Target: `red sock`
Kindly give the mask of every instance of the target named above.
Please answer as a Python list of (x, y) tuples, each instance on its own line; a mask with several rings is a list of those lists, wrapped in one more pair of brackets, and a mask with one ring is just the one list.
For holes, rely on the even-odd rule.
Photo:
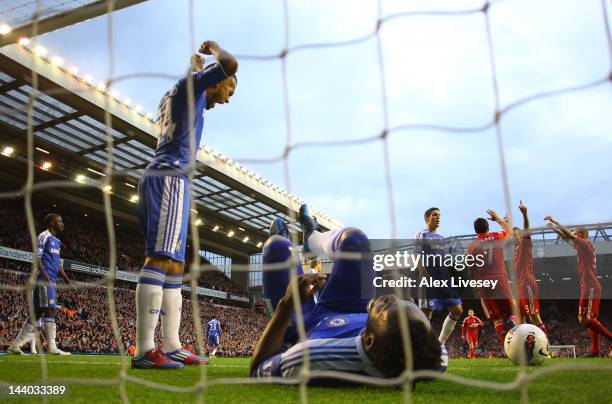
[(545, 334), (547, 337), (548, 335), (548, 331), (544, 323), (540, 323), (540, 324), (535, 325), (542, 330)]
[(612, 341), (612, 333), (605, 328), (597, 319), (591, 319), (587, 321), (587, 327), (597, 333), (605, 337), (609, 340)]
[(470, 348), (469, 354), (469, 358), (474, 358), (475, 356), (475, 352), (474, 348)]
[(495, 331), (499, 340), (503, 345), (505, 338), (507, 331), (504, 323), (503, 322), (494, 325)]
[(589, 336), (591, 340), (591, 354), (599, 355), (600, 349), (600, 335), (596, 332), (593, 330), (589, 329), (588, 332)]

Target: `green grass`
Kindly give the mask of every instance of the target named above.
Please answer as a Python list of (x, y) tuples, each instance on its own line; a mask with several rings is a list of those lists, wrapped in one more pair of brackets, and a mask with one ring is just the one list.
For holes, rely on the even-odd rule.
[[(547, 375), (530, 384), (528, 391), (530, 401), (537, 403), (573, 403), (586, 402), (597, 404), (609, 402), (612, 385), (612, 371), (608, 370), (568, 370)], [(470, 387), (447, 381), (435, 381), (428, 383), (419, 383), (413, 393), (413, 401), (419, 403), (498, 403), (519, 402), (520, 391), (501, 391)], [(122, 363), (130, 359), (114, 356), (73, 356), (69, 357), (47, 357), (49, 381), (65, 378), (74, 379), (108, 380), (117, 379)], [(206, 388), (203, 399), (221, 403), (282, 403), (299, 401), (299, 386), (263, 385), (219, 385)], [(402, 401), (402, 391), (396, 388), (350, 387), (338, 388), (308, 387), (308, 398), (311, 403), (396, 403)], [(471, 378), (499, 382), (510, 382), (516, 377), (517, 368), (505, 359), (482, 359), (476, 360), (452, 359), (447, 373)], [(11, 356), (1, 355), (0, 360), (0, 381), (19, 384), (36, 383), (41, 379), (41, 366), (38, 358), (31, 356)], [(49, 402), (89, 403), (94, 402), (120, 402), (118, 386), (70, 385), (68, 396), (51, 398)], [(195, 401), (196, 394), (172, 393), (128, 382), (126, 388), (130, 403), (178, 403)], [(192, 385), (200, 378), (200, 368), (190, 367), (182, 370), (172, 371), (128, 370), (129, 375), (158, 383), (187, 387)], [(249, 359), (228, 359), (216, 358), (206, 368), (206, 379), (235, 378), (247, 378)], [(558, 359), (547, 361), (544, 366), (568, 362), (605, 364), (609, 366), (612, 362), (608, 359)], [(18, 402), (41, 401), (30, 397), (12, 400)], [(2, 395), (0, 402), (6, 402), (6, 395)]]

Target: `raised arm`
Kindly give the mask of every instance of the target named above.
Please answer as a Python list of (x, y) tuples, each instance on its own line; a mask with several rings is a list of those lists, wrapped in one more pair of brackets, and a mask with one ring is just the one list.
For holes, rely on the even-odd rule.
[(526, 205), (521, 200), (519, 205), (519, 209), (522, 214), (523, 218), (523, 227), (525, 231), (525, 232), (529, 232), (530, 228), (530, 226), (527, 209)]
[(211, 41), (206, 41), (202, 43), (199, 52), (207, 55), (212, 55), (222, 67), (227, 77), (233, 76), (237, 72), (238, 68), (238, 63), (234, 56), (219, 46), (217, 42)]
[(553, 227), (553, 229), (563, 239), (567, 241), (573, 241), (577, 238), (576, 237), (573, 232), (572, 232), (567, 228), (561, 224), (555, 219), (553, 217), (549, 215), (544, 218), (544, 220), (549, 222)]
[[(291, 284), (289, 284), (284, 297), (280, 300), (272, 317), (263, 333), (260, 337), (251, 360), (250, 369), (251, 374), (265, 360), (279, 353), (282, 348), (285, 334), (290, 324), (294, 306)], [(306, 274), (298, 277), (299, 300), (302, 304), (312, 299), (314, 295), (325, 283), (325, 276), (318, 274)]]
[(488, 208), (487, 213), (490, 215), (489, 220), (494, 221), (500, 225), (505, 231), (509, 232), (511, 228), (510, 229), (510, 224), (505, 220), (500, 217), (494, 210)]

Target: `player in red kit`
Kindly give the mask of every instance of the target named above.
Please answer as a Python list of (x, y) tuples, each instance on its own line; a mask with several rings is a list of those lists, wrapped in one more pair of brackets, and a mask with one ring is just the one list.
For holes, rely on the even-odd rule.
[(468, 353), (468, 358), (476, 358), (476, 350), (478, 343), (479, 328), (484, 327), (484, 323), (480, 319), (474, 315), (474, 310), (469, 308), (468, 312), (468, 316), (463, 321), (461, 332), (463, 342), (467, 341), (470, 349)]
[(601, 285), (597, 278), (595, 249), (588, 239), (588, 231), (584, 228), (578, 228), (573, 232), (559, 223), (552, 216), (547, 216), (543, 219), (551, 223), (552, 227), (566, 242), (574, 247), (577, 253), (578, 273), (580, 281), (580, 298), (578, 312), (578, 320), (580, 324), (587, 327), (591, 343), (591, 356), (599, 357), (600, 349), (600, 343), (599, 339), (600, 335), (612, 342), (612, 333), (597, 320), (599, 312), (601, 293)]
[(483, 300), (493, 322), (495, 330), (499, 340), (502, 344), (508, 331), (518, 324), (518, 320), (513, 314), (513, 299), (504, 262), (504, 241), (510, 235), (510, 225), (494, 211), (490, 209), (487, 211), (490, 216), (489, 220), (494, 221), (502, 227), (502, 232), (489, 232), (489, 225), (486, 219), (480, 217), (474, 221), (474, 227), (477, 237), (468, 247), (467, 254), (484, 257), (484, 266), (473, 265), (470, 269), (475, 280), (482, 280), (497, 281), (496, 287), (479, 288), (479, 295)]
[(525, 320), (529, 320), (531, 324), (535, 325), (539, 328), (546, 334), (548, 334), (547, 330), (540, 316), (539, 310), (538, 288), (533, 269), (533, 263), (532, 246), (527, 208), (521, 200), (519, 207), (523, 217), (524, 226), (522, 232), (518, 227), (513, 227), (515, 245), (514, 254), (514, 264), (516, 273), (518, 301), (521, 313)]

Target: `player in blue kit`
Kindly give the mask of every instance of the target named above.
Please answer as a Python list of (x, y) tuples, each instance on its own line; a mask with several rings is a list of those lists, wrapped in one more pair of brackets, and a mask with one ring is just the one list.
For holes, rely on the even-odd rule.
[[(188, 78), (182, 79), (163, 96), (158, 108), (159, 139), (154, 158), (148, 166), (139, 184), (138, 213), (145, 240), (145, 259), (136, 291), (137, 320), (136, 356), (132, 361), (132, 368), (182, 368), (184, 364), (199, 365), (207, 363), (205, 358), (198, 356), (183, 348), (179, 338), (179, 331), (182, 301), (181, 293), (190, 204), (188, 181), (194, 170), (193, 164), (201, 140), (205, 111), (213, 108), (217, 104), (226, 104), (234, 93), (237, 83), (236, 74), (238, 66), (236, 59), (213, 41), (205, 41), (198, 51), (206, 55), (213, 55), (217, 62), (205, 68), (203, 56), (199, 55), (192, 56), (192, 70), (189, 78), (193, 84), (194, 105), (190, 105), (188, 99)], [(154, 333), (161, 312), (163, 352), (155, 347)], [(190, 107), (192, 107), (194, 123), (190, 122)]]
[(56, 326), (55, 317), (58, 311), (56, 284), (59, 275), (67, 284), (71, 283), (63, 268), (60, 258), (61, 241), (56, 237), (65, 229), (61, 216), (52, 213), (45, 215), (44, 222), (47, 229), (38, 235), (37, 242), (38, 253), (36, 257), (38, 264), (37, 284), (33, 292), (35, 320), (28, 316), (19, 333), (7, 350), (8, 354), (24, 354), (19, 347), (35, 338), (36, 323), (41, 318), (48, 346), (47, 353), (57, 355), (70, 355), (70, 353), (60, 350), (56, 343)]
[[(374, 272), (371, 260), (367, 258), (370, 251), (370, 242), (362, 231), (349, 227), (322, 233), (317, 230), (317, 224), (308, 214), (307, 208), (304, 204), (300, 210), (300, 221), (304, 235), (304, 248), (306, 252), (315, 255), (324, 253), (330, 258), (342, 253), (364, 254), (365, 260), (356, 260), (351, 257), (335, 257), (329, 277), (319, 274), (303, 274), (301, 264), (297, 263), (299, 299), (304, 317), (307, 340), (297, 344), (293, 298), (295, 298), (289, 285), (290, 269), (272, 270), (263, 271), (263, 296), (270, 300), (275, 310), (271, 319), (259, 340), (251, 361), (251, 376), (256, 377), (296, 377), (303, 365), (303, 351), (308, 348), (310, 360), (310, 370), (315, 371), (331, 370), (375, 377), (397, 377), (406, 368), (399, 319), (401, 309), (405, 312), (409, 323), (412, 345), (414, 369), (445, 369), (447, 355), (433, 332), (427, 319), (414, 303), (400, 300), (393, 295), (380, 296), (374, 299), (375, 291), (373, 286)], [(271, 227), (270, 236), (263, 248), (263, 265), (288, 262), (295, 249), (287, 238), (288, 228), (282, 219), (275, 219)], [(320, 300), (315, 304), (312, 299), (318, 291)]]
[(432, 280), (448, 281), (449, 286), (441, 287), (419, 287), (419, 306), (430, 320), (433, 312), (448, 309), (448, 313), (439, 335), (439, 341), (444, 345), (452, 333), (463, 312), (462, 303), (455, 288), (450, 285), (450, 278), (449, 269), (443, 265), (445, 250), (444, 237), (437, 232), (440, 222), (440, 210), (435, 207), (425, 210), (424, 217), (427, 228), (415, 234), (415, 253), (422, 254), (426, 264), (419, 266), (420, 278), (428, 277)]
[(217, 319), (213, 319), (207, 322), (207, 327), (208, 345), (211, 350), (209, 355), (212, 357), (215, 357), (218, 348), (220, 344), (220, 340), (222, 333), (221, 327), (219, 322)]

